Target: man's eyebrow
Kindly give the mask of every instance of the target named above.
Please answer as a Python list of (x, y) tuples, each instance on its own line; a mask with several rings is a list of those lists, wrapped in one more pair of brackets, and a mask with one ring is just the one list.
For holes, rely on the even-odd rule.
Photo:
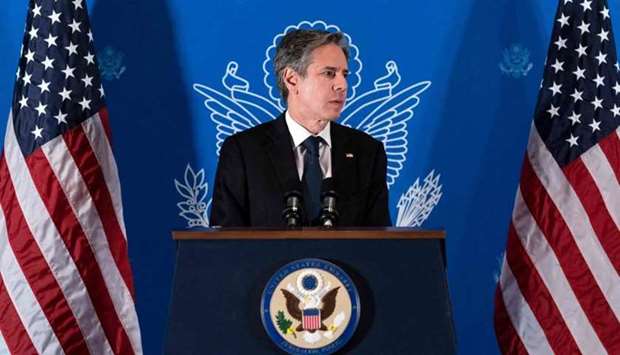
[[(327, 66), (323, 67), (323, 70), (328, 70), (337, 71), (340, 69), (337, 67), (330, 66)], [(349, 73), (349, 70), (345, 68), (345, 69), (341, 70), (344, 71), (342, 72)]]

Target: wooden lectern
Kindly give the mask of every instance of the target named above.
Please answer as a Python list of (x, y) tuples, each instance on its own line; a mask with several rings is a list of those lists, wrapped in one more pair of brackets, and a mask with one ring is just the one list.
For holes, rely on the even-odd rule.
[(317, 229), (283, 230), (253, 229), (212, 229), (196, 231), (175, 231), (172, 236), (178, 242), (174, 280), (165, 348), (165, 354), (277, 354), (282, 353), (267, 335), (261, 322), (260, 303), (262, 291), (272, 275), (282, 266), (297, 259), (308, 258), (324, 259), (338, 265), (352, 278), (360, 294), (361, 317), (355, 335), (337, 354), (455, 354), (456, 344), (446, 278), (444, 245), (445, 235), (444, 231), (427, 231), (405, 228), (385, 228), (379, 229), (325, 230)]

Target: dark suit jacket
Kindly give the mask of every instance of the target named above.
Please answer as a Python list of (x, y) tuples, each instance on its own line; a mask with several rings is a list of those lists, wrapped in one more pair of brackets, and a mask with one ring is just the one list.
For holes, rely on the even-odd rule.
[[(278, 119), (241, 132), (226, 139), (222, 145), (215, 180), (210, 219), (210, 225), (232, 227), (241, 226), (286, 227), (282, 214), (285, 205), (284, 196), (291, 188), (291, 180), (300, 183), (295, 163), (292, 141), (284, 116), (282, 114)], [(337, 207), (340, 214), (338, 226), (387, 226), (391, 225), (388, 207), (388, 194), (386, 182), (386, 155), (382, 144), (363, 132), (331, 122), (332, 156), (332, 176), (335, 181), (335, 189), (338, 194)]]

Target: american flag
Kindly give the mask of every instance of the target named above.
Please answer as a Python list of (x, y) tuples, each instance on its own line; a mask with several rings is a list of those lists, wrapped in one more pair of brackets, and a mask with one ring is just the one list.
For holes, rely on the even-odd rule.
[(495, 328), (499, 346), (503, 353), (518, 354), (606, 354), (620, 354), (620, 129), (620, 78), (607, 0), (560, 0), (537, 105), (513, 210), (505, 256), (495, 298)]
[(0, 162), (0, 353), (31, 354), (142, 354), (140, 334), (134, 302), (133, 282), (129, 263), (118, 173), (110, 144), (110, 132), (86, 6), (83, 0), (30, 0), (11, 110), (9, 114), (3, 151)]
[(304, 309), (302, 312), (303, 316), (302, 317), (302, 325), (303, 329), (308, 330), (315, 330), (320, 328), (321, 323), (320, 314), (320, 310), (316, 308), (312, 308), (308, 309)]

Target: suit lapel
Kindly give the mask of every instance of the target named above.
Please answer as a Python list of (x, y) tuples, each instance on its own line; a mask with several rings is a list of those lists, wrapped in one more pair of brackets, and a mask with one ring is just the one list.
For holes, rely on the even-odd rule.
[(292, 184), (299, 181), (290, 135), (283, 113), (279, 118), (274, 121), (267, 133), (269, 138), (265, 147), (271, 162), (273, 170), (277, 176), (283, 196), (289, 190), (293, 188)]
[(339, 194), (346, 199), (357, 189), (357, 180), (354, 175), (357, 173), (356, 164), (357, 156), (353, 145), (352, 145), (350, 137), (344, 129), (338, 124), (331, 122), (332, 153), (332, 174)]

